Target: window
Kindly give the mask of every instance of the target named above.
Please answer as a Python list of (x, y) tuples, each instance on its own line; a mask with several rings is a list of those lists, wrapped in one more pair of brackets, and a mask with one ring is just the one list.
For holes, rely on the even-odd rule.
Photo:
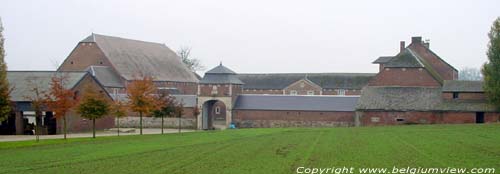
[(211, 94), (215, 95), (218, 94), (217, 86), (213, 85), (215, 86), (212, 86), (212, 89)]
[(72, 62), (71, 60), (70, 64), (74, 64), (73, 60)]
[(371, 117), (371, 122), (380, 122), (380, 117)]
[(314, 95), (314, 91), (307, 91), (307, 95)]
[(342, 95), (341, 96), (345, 95), (345, 90), (343, 89), (339, 89), (338, 91), (338, 95)]
[(218, 105), (215, 109), (215, 114), (220, 114), (220, 107)]
[(459, 93), (457, 92), (453, 92), (453, 99), (458, 99), (459, 97)]
[(301, 88), (304, 88), (305, 87), (305, 83), (303, 82), (301, 82), (300, 85)]
[(297, 91), (295, 90), (291, 90), (290, 93), (290, 95), (298, 95)]
[(402, 122), (406, 120), (403, 118), (396, 118), (397, 123), (398, 122)]

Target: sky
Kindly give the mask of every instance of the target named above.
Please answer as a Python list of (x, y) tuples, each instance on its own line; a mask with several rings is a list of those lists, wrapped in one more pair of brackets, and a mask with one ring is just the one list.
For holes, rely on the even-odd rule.
[(413, 1), (391, 0), (342, 1), (322, 0), (299, 1), (287, 0), (249, 0), (245, 1), (231, 0), (198, 0), (167, 0), (163, 1), (143, 0), (130, 1), (118, 0), (35, 0), (31, 1), (19, 0), (3, 0), (0, 4), (0, 15), (4, 28), (6, 61), (10, 70), (54, 70), (69, 54), (78, 42), (93, 33), (108, 35), (139, 40), (163, 43), (173, 50), (178, 50), (182, 47), (190, 47), (194, 58), (200, 59), (207, 71), (221, 63), (239, 73), (367, 72), (378, 72), (378, 67), (370, 62), (381, 56), (390, 56), (398, 53), (400, 40), (409, 44), (412, 36), (420, 36), (430, 41), (430, 48), (458, 70), (464, 67), (479, 67), (487, 60), (486, 53), (488, 41), (487, 35), (494, 20), (500, 16), (500, 0), (459, 1), (455, 0), (425, 0)]

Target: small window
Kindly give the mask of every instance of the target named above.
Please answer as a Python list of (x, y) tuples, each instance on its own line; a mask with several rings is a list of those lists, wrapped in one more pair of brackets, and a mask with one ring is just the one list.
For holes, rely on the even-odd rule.
[(345, 94), (345, 90), (343, 89), (339, 89), (338, 91), (338, 95), (344, 96)]
[(307, 91), (307, 95), (314, 95), (314, 91)]
[(220, 107), (218, 105), (215, 109), (215, 114), (220, 114)]
[(371, 117), (371, 122), (380, 122), (380, 117)]
[(398, 122), (402, 122), (406, 120), (403, 118), (396, 118), (397, 123)]
[(290, 93), (290, 95), (298, 95), (297, 91), (295, 90), (291, 90)]
[(459, 97), (459, 93), (457, 92), (453, 92), (453, 99), (458, 99)]
[(301, 82), (300, 85), (301, 88), (304, 88), (305, 87), (305, 83), (303, 82)]
[(102, 61), (99, 62), (102, 66), (103, 62)]
[(71, 60), (70, 64), (74, 64), (73, 60), (72, 62)]

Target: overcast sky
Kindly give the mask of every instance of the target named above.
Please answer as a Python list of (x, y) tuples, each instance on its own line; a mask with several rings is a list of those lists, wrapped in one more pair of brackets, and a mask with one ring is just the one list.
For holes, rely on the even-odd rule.
[(174, 1), (106, 1), (100, 0), (62, 1), (33, 1), (7, 0), (0, 3), (0, 16), (3, 20), (7, 62), (10, 70), (54, 70), (69, 54), (79, 41), (92, 33), (163, 43), (172, 49), (177, 50), (182, 46), (192, 47), (192, 52), (209, 70), (220, 62), (237, 72), (243, 73), (290, 72), (377, 72), (377, 66), (370, 63), (379, 56), (397, 54), (399, 47), (399, 41), (404, 40), (409, 44), (411, 36), (420, 36), (430, 40), (432, 50), (458, 69), (465, 66), (479, 67), (487, 60), (485, 55), (488, 41), (487, 34), (494, 19), (500, 16), (500, 1), (496, 0), (466, 1), (439, 1), (434, 0), (404, 1), (397, 0), (389, 1), (378, 0), (356, 1), (280, 1), (258, 0), (237, 1), (233, 0), (195, 1), (184, 0)]

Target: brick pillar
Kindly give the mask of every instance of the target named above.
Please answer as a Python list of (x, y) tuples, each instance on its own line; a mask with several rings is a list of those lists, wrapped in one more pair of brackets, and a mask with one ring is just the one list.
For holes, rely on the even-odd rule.
[(21, 111), (16, 111), (15, 114), (15, 123), (16, 131), (16, 135), (23, 135), (24, 133), (24, 127), (23, 112)]

